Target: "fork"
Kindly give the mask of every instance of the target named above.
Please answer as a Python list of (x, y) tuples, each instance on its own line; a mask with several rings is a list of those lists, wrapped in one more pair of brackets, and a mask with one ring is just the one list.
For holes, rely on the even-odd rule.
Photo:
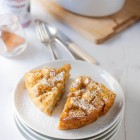
[(42, 43), (43, 43), (48, 46), (52, 56), (53, 61), (54, 60), (58, 59), (57, 58), (51, 45), (49, 44), (52, 44), (54, 42), (59, 43), (57, 44), (61, 45), (62, 48), (66, 50), (65, 51), (69, 54), (70, 57), (71, 55), (71, 59), (75, 60), (75, 58), (72, 54), (66, 47), (65, 45), (64, 47), (64, 44), (60, 42), (58, 42), (53, 38), (51, 38), (48, 34), (44, 23), (42, 22), (38, 22), (36, 21), (35, 29), (38, 37)]
[(44, 24), (40, 23), (36, 23), (35, 27), (36, 33), (40, 41), (48, 47), (50, 52), (51, 52), (51, 54), (52, 60), (56, 60), (57, 59), (55, 55), (54, 50), (52, 48), (51, 43), (52, 43), (50, 39), (49, 40), (45, 31), (45, 27)]

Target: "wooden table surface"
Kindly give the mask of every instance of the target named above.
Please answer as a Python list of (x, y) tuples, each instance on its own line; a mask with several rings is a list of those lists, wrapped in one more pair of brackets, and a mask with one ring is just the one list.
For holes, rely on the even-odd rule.
[[(39, 7), (37, 3), (33, 0), (32, 3), (32, 9), (31, 11), (33, 19), (40, 18), (51, 22), (68, 35), (75, 42), (91, 55), (95, 57), (99, 63), (101, 67), (102, 67), (111, 74), (115, 77), (122, 87), (125, 95), (126, 107), (124, 119), (121, 127), (119, 131), (114, 140), (140, 140), (140, 22), (139, 22), (133, 26), (101, 45), (96, 45), (88, 41), (79, 34), (78, 34), (68, 27), (58, 22), (52, 18)], [(12, 92), (15, 87), (17, 82), (22, 75), (27, 71), (37, 65), (45, 63), (46, 61), (50, 61), (50, 56), (48, 48), (44, 47), (38, 40), (35, 33), (34, 28), (33, 22), (29, 27), (25, 29), (28, 41), (28, 45), (26, 50), (20, 55), (16, 57), (9, 59), (0, 56), (0, 117), (0, 140), (25, 140), (21, 135), (16, 128), (13, 117), (14, 112), (13, 107), (13, 92)], [(59, 52), (62, 58), (70, 58), (65, 51), (59, 48)]]

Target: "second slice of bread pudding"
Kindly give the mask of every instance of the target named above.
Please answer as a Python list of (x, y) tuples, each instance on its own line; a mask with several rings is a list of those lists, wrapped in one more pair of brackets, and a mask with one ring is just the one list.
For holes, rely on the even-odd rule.
[(53, 68), (44, 68), (40, 70), (34, 70), (29, 72), (25, 74), (25, 85), (27, 89), (28, 93), (29, 96), (36, 106), (42, 111), (48, 115), (51, 115), (52, 111), (54, 107), (60, 99), (61, 95), (64, 93), (65, 87), (70, 75), (70, 71), (71, 67), (68, 63), (60, 68), (55, 69)]
[(117, 95), (103, 85), (93, 81), (90, 77), (80, 76), (73, 81), (70, 87), (69, 92), (68, 98), (65, 105), (64, 109), (60, 117), (59, 128), (60, 129), (66, 130), (67, 129), (74, 129), (82, 127), (95, 121), (102, 115), (106, 114), (112, 106), (114, 102), (116, 96)]

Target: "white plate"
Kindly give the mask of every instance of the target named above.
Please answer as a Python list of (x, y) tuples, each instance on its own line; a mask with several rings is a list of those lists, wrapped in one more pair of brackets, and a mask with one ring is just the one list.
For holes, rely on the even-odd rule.
[[(17, 118), (13, 118), (15, 119), (15, 124), (18, 130), (23, 137), (27, 140), (38, 140), (36, 138), (31, 135), (25, 130), (24, 129), (19, 123), (16, 119)], [(47, 140), (47, 139), (46, 138), (46, 140)], [(49, 140), (49, 139), (48, 138), (48, 140)]]
[(83, 0), (81, 3), (81, 0), (53, 0), (57, 3), (64, 8), (70, 11), (81, 15), (90, 16), (98, 17), (110, 15), (115, 13), (119, 11), (123, 6), (125, 2), (125, 0), (112, 0), (114, 1), (110, 0)]
[(14, 93), (14, 100), (15, 110), (18, 117), (21, 120), (29, 127), (34, 130), (38, 132), (51, 138), (64, 139), (80, 139), (89, 138), (99, 134), (103, 132), (113, 125), (119, 118), (124, 108), (124, 95), (122, 90), (120, 86), (114, 78), (100, 67), (97, 66), (86, 62), (81, 61), (67, 60), (59, 60), (57, 61), (49, 62), (43, 65), (36, 67), (35, 69), (43, 68), (44, 66), (51, 67), (55, 68), (60, 67), (65, 64), (71, 64), (72, 68), (71, 73), (71, 79), (73, 79), (78, 76), (85, 75), (87, 75), (94, 79), (95, 81), (100, 82), (106, 85), (106, 86), (117, 94), (114, 105), (113, 106), (110, 110), (105, 116), (101, 117), (95, 122), (79, 129), (73, 130), (58, 130), (57, 128), (59, 120), (59, 117), (61, 113), (65, 103), (66, 97), (64, 96), (59, 105), (55, 108), (53, 112), (52, 117), (47, 116), (38, 109), (35, 106), (28, 97), (24, 85), (24, 78), (22, 77), (20, 81), (18, 83)]
[[(32, 131), (28, 131), (27, 127), (21, 123), (19, 119), (18, 119), (16, 115), (15, 116), (15, 121), (19, 131), (23, 134), (22, 135), (28, 139), (30, 138), (30, 140), (32, 139), (33, 140), (49, 140), (49, 139), (44, 137), (43, 139), (43, 137), (39, 137), (39, 136), (32, 133), (30, 132)], [(109, 140), (109, 138), (115, 136), (121, 125), (122, 119), (121, 119), (117, 125), (116, 124), (116, 128), (115, 126), (111, 131), (99, 138), (93, 138), (89, 140)]]
[[(37, 138), (42, 140), (46, 140), (48, 138), (46, 136), (39, 133), (31, 129), (22, 122), (16, 115), (15, 113), (15, 118), (19, 123), (23, 128), (24, 126), (24, 129), (30, 133), (32, 135)], [(105, 136), (106, 135), (112, 132), (114, 128), (115, 130), (116, 126), (117, 128), (118, 126), (121, 122), (123, 117), (123, 114), (122, 114), (118, 121), (111, 127), (102, 133), (101, 133), (98, 135), (92, 138), (93, 139), (98, 139)]]

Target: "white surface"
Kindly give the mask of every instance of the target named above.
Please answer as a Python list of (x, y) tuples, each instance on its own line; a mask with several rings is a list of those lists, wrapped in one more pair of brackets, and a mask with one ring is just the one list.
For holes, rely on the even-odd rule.
[(99, 16), (105, 16), (113, 14), (117, 12), (124, 6), (125, 0), (112, 0), (114, 1), (110, 0), (85, 0), (81, 2), (81, 0), (53, 0), (56, 2), (61, 6), (70, 11), (81, 15), (92, 16), (99, 17), (97, 16), (101, 17)]
[(116, 93), (116, 98), (113, 106), (107, 114), (101, 117), (95, 122), (91, 124), (81, 128), (77, 130), (62, 131), (57, 129), (59, 121), (59, 118), (63, 109), (65, 101), (66, 101), (66, 93), (59, 105), (55, 108), (53, 112), (52, 117), (46, 115), (36, 108), (29, 98), (25, 89), (24, 82), (24, 76), (19, 82), (15, 90), (14, 101), (15, 106), (15, 110), (19, 118), (28, 126), (34, 130), (40, 133), (48, 136), (53, 138), (66, 139), (79, 139), (91, 137), (99, 134), (106, 130), (111, 126), (118, 120), (122, 113), (124, 105), (124, 95), (121, 88), (115, 79), (106, 72), (100, 67), (86, 62), (81, 61), (65, 60), (57, 60), (59, 61), (55, 61), (49, 62), (34, 69), (39, 69), (45, 67), (45, 66), (55, 68), (60, 67), (65, 64), (71, 64), (72, 69), (71, 70), (71, 74), (70, 81), (75, 79), (75, 77), (83, 75), (88, 76), (89, 76), (96, 81), (103, 84)]
[[(95, 57), (103, 68), (110, 72), (117, 80), (121, 85), (125, 94), (126, 105), (125, 118), (121, 127), (118, 133), (113, 140), (139, 140), (140, 136), (139, 129), (140, 131), (140, 108), (139, 110), (140, 104), (140, 85), (139, 87), (140, 79), (140, 22), (139, 22), (116, 36), (108, 41), (101, 45), (96, 45), (90, 42), (66, 26), (55, 21), (52, 22), (61, 30), (70, 36), (70, 38), (89, 53)], [(50, 60), (50, 56), (48, 52), (49, 52), (47, 48), (43, 47), (36, 37), (33, 26), (29, 26), (26, 30), (28, 41), (28, 46), (26, 50), (21, 55), (16, 57), (12, 59), (7, 59), (0, 56), (0, 95), (1, 93), (0, 102), (0, 139), (4, 140), (8, 140), (12, 138), (14, 140), (25, 140), (20, 134), (16, 128), (13, 117), (13, 108), (12, 99), (13, 95), (12, 92), (15, 87), (17, 82), (24, 73), (35, 66), (41, 63), (45, 63), (46, 61)], [(50, 20), (50, 16), (42, 10), (40, 9), (39, 5), (36, 1), (32, 1), (32, 10), (33, 18), (37, 17)], [(66, 53), (59, 50), (60, 54), (64, 54), (60, 57), (68, 57)]]

